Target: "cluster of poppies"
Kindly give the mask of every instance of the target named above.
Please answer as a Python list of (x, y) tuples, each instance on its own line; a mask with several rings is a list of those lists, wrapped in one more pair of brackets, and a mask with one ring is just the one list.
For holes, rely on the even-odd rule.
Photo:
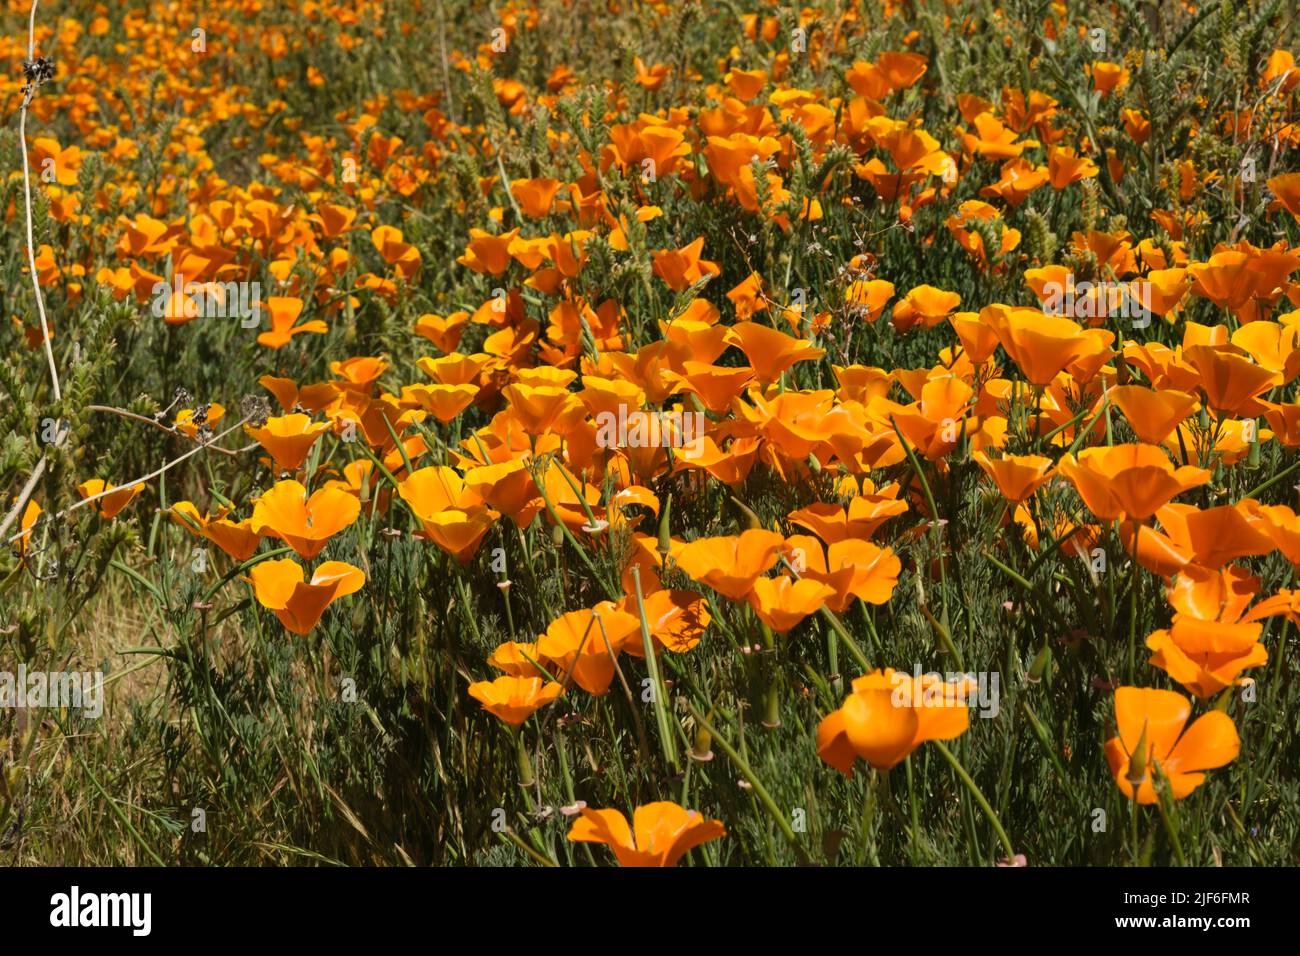
[[(888, 606), (905, 573), (927, 574), (907, 549), (945, 520), (924, 481), (973, 460), (1000, 501), (999, 527), (1035, 552), (1085, 559), (1113, 533), (1137, 568), (1162, 580), (1171, 622), (1146, 637), (1150, 665), (1206, 708), (1189, 726), (1193, 703), (1178, 691), (1124, 685), (1114, 690), (1115, 735), (1104, 746), (1117, 787), (1141, 804), (1186, 796), (1241, 747), (1223, 698), (1270, 658), (1261, 638), (1266, 618), (1300, 619), (1300, 591), (1268, 591), (1238, 561), (1279, 552), (1300, 568), (1300, 519), (1291, 508), (1250, 497), (1219, 504), (1224, 470), (1258, 463), (1261, 446), (1300, 447), (1300, 250), (1283, 238), (1258, 246), (1233, 229), (1209, 247), (1202, 199), (1223, 174), (1203, 162), (1179, 158), (1143, 224), (1099, 217), (1094, 208), (1134, 174), (1152, 131), (1150, 111), (1126, 105), (1101, 139), (1094, 118), (1126, 95), (1136, 64), (1093, 59), (1083, 71), (1087, 110), (1028, 86), (957, 94), (950, 126), (926, 128), (915, 102), (936, 66), (913, 30), (899, 49), (854, 59), (841, 35), (861, 28), (856, 11), (824, 30), (800, 14), (810, 41), (796, 50), (772, 10), (746, 15), (738, 28), (757, 61), (744, 69), (737, 48), (714, 76), (637, 58), (626, 85), (585, 100), (578, 127), (553, 126), (538, 136), (556, 162), (523, 173), (498, 141), (541, 109), (557, 115), (582, 92), (579, 76), (555, 63), (541, 90), (506, 74), (501, 51), (536, 24), (536, 11), (508, 3), (499, 16), (505, 43), (442, 56), (484, 89), (491, 122), (464, 122), (441, 91), (385, 91), (335, 117), (328, 136), (289, 123), (260, 143), (261, 182), (231, 183), (214, 172), (202, 138), (208, 126), (234, 114), (264, 126), (241, 86), (219, 87), (182, 51), (162, 54), (183, 110), (158, 158), (178, 185), (146, 194), (130, 176), (81, 189), (87, 162), (126, 164), (151, 145), (129, 127), (102, 124), (83, 76), (37, 99), (34, 120), (72, 125), (28, 143), (55, 224), (88, 230), (75, 261), (47, 242), (35, 251), (38, 284), (66, 307), (99, 293), (144, 311), (164, 287), (160, 322), (172, 327), (207, 321), (198, 300), (229, 297), (233, 282), (267, 287), (255, 350), (270, 413), (235, 417), (216, 401), (176, 411), (163, 426), (199, 446), (239, 427), (261, 454), (268, 487), (247, 501), (172, 502), (170, 519), (227, 555), (255, 601), (295, 636), (310, 635), (340, 599), (365, 600), (366, 571), (330, 556), (361, 516), (407, 525), (457, 575), (484, 568), (483, 547), (542, 527), (584, 562), (606, 598), (562, 613), (532, 639), (499, 642), (466, 692), (514, 731), (572, 694), (606, 695), (624, 660), (683, 654), (744, 627), (771, 647), (826, 627), (851, 642), (859, 605)], [(719, 232), (682, 234), (676, 194), (805, 247), (817, 226), (865, 201), (887, 211), (892, 227), (950, 245), (972, 276), (1017, 292), (998, 303), (932, 285), (890, 282), (895, 265), (876, 248), (837, 254), (837, 279), (810, 293), (790, 277), (740, 266)], [(807, 745), (844, 775), (860, 760), (885, 773), (927, 741), (949, 741), (969, 731), (968, 686), (866, 665)], [(474, 187), (457, 216), (478, 215), (455, 239), (458, 309), (411, 313), (400, 348), (328, 361), (329, 375), (297, 374), (365, 308), (402, 316), (430, 272), (420, 204), (464, 168)], [(724, 832), (721, 822), (663, 801), (633, 811), (579, 809), (568, 839), (607, 844), (622, 865), (670, 865)], [(1250, 116), (1217, 117), (1254, 144), (1300, 146), (1295, 60), (1279, 48), (1260, 63)], [(1035, 200), (1068, 191), (1093, 212), (1050, 262), (1022, 258)], [(253, 41), (273, 61), (307, 42), (357, 43), (362, 15), (311, 3), (307, 36), (261, 30)], [(671, 496), (721, 489), (745, 517), (733, 534), (685, 526)], [(1280, 236), (1300, 219), (1300, 172), (1267, 176), (1267, 229)], [(120, 517), (147, 485), (93, 477), (76, 489), (104, 521)], [(877, 367), (866, 336), (940, 342), (927, 368)], [(741, 500), (755, 475), (780, 482), (804, 503), (764, 521)], [(1105, 283), (1143, 301), (1156, 325), (1140, 336), (1111, 313)], [(390, 135), (380, 119), (395, 106), (419, 119), (417, 136)], [(608, 441), (610, 416), (659, 435), (661, 440)], [(1071, 40), (1065, 4), (1049, 5), (1049, 38)], [(16, 529), (26, 549), (44, 513), (32, 500)], [(780, 723), (780, 686), (765, 681), (763, 722)], [(64, 25), (41, 38), (74, 51), (83, 28)], [(623, 289), (588, 281), (595, 269), (632, 277)], [(43, 345), (39, 324), (16, 319), (32, 350)], [(1039, 506), (1045, 490), (1071, 495), (1069, 508)], [(669, 101), (673, 76), (691, 87), (690, 100)], [(109, 33), (108, 13), (84, 28), (92, 39)], [(154, 30), (130, 11), (127, 32)], [(521, 583), (495, 567), (504, 594)], [(304, 82), (328, 82), (313, 65)]]

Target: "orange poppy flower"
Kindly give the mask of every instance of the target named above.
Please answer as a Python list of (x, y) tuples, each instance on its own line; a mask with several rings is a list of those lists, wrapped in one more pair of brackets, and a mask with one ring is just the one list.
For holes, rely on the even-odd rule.
[(25, 557), (28, 550), (33, 529), (43, 509), (33, 500), (29, 500), (25, 508), (19, 523), (20, 535), (17, 540), (17, 549), (20, 557)]
[(336, 238), (350, 230), (357, 216), (357, 210), (340, 205), (327, 203), (322, 203), (317, 206), (317, 213), (313, 214), (308, 218), (322, 227), (322, 233), (328, 238)]
[(945, 291), (929, 285), (919, 285), (910, 290), (901, 302), (895, 305), (892, 315), (893, 324), (901, 331), (905, 331), (918, 322), (925, 329), (933, 328), (948, 318), (961, 303), (961, 297), (958, 293)]
[[(676, 653), (685, 653), (698, 645), (712, 618), (705, 599), (699, 594), (690, 590), (662, 589), (643, 596), (643, 605), (655, 652), (663, 648)], [(644, 646), (633, 634), (624, 644), (623, 650), (633, 657), (644, 657)], [(634, 596), (622, 602), (624, 609), (632, 615), (637, 611)], [(641, 576), (644, 583), (646, 571), (642, 569)]]
[(1152, 389), (1136, 385), (1124, 385), (1109, 389), (1110, 398), (1120, 409), (1142, 443), (1161, 444), (1172, 435), (1177, 427), (1194, 409), (1197, 403), (1196, 396), (1170, 388)]
[(828, 600), (836, 596), (836, 589), (810, 577), (796, 581), (784, 574), (773, 577), (757, 577), (748, 595), (748, 602), (762, 621), (777, 633), (785, 633), (797, 626), (805, 617), (818, 611)]
[(925, 380), (918, 401), (905, 407), (898, 407), (893, 417), (905, 438), (918, 452), (931, 461), (937, 461), (953, 451), (961, 437), (973, 397), (973, 391), (967, 383), (951, 374)]
[(319, 318), (294, 326), (303, 309), (303, 301), (295, 297), (268, 297), (265, 303), (270, 313), (271, 330), (258, 334), (257, 343), (276, 350), (288, 344), (294, 335), (305, 333), (325, 334), (329, 331), (328, 325)]
[(480, 390), (477, 385), (448, 385), (435, 384), (406, 386), (402, 390), (403, 403), (409, 402), (430, 413), (445, 425), (454, 419), (471, 404)]
[(251, 520), (253, 528), (259, 533), (279, 538), (291, 547), (304, 559), (312, 559), (321, 553), (330, 537), (352, 524), (359, 515), (360, 503), (357, 497), (335, 487), (322, 487), (308, 497), (306, 488), (297, 481), (285, 480), (278, 483), (256, 500)]
[(445, 466), (430, 466), (415, 471), (399, 484), (399, 493), (422, 525), (428, 537), (463, 563), (471, 559), (477, 552), (483, 537), (499, 516), (497, 512), (482, 506), (482, 500), (453, 469)]
[(342, 361), (331, 361), (330, 371), (337, 377), (340, 388), (347, 392), (367, 396), (373, 393), (373, 385), (388, 368), (388, 362), (383, 358), (367, 356), (355, 356)]
[(753, 380), (753, 370), (747, 366), (726, 367), (687, 359), (682, 365), (682, 371), (669, 373), (682, 385), (683, 389), (696, 395), (707, 410), (717, 413), (725, 412), (730, 406), (733, 399), (740, 395)]
[(768, 80), (768, 75), (766, 71), (759, 69), (747, 71), (733, 68), (724, 76), (724, 81), (728, 87), (737, 98), (747, 102), (754, 99), (761, 92)]
[[(1120, 114), (1125, 130), (1133, 141), (1139, 146), (1145, 144), (1150, 137), (1152, 128), (1150, 119), (1139, 110), (1125, 108), (1121, 110)], [(1119, 182), (1122, 178), (1123, 166), (1113, 150), (1107, 150), (1108, 158), (1108, 165), (1112, 172), (1112, 176)], [(1120, 175), (1115, 175), (1117, 169)]]
[[(1240, 749), (1240, 741), (1232, 719), (1220, 711), (1212, 711), (1201, 716), (1184, 732), (1191, 710), (1188, 700), (1174, 691), (1126, 686), (1115, 691), (1115, 713), (1118, 735), (1106, 741), (1105, 748), (1108, 763), (1117, 785), (1125, 796), (1142, 804), (1155, 804), (1158, 799), (1154, 784), (1157, 766), (1174, 799), (1183, 799), (1205, 781), (1203, 771), (1224, 766), (1236, 758)], [(1135, 756), (1139, 766), (1132, 766)]]
[(339, 390), (333, 383), (321, 383), (304, 386), (300, 389), (293, 380), (266, 375), (259, 378), (259, 383), (270, 391), (285, 412), (292, 412), (297, 406), (309, 412), (321, 412), (337, 399)]
[(825, 599), (826, 606), (836, 613), (845, 612), (854, 597), (872, 604), (884, 604), (889, 601), (897, 585), (902, 563), (893, 550), (858, 538), (836, 541), (824, 550), (822, 544), (815, 538), (803, 535), (794, 535), (787, 539), (786, 548), (792, 566), (802, 577), (822, 583), (833, 589), (834, 594)]
[(269, 418), (261, 428), (255, 428), (250, 425), (245, 426), (247, 433), (269, 453), (281, 471), (293, 471), (302, 465), (316, 442), (331, 426), (327, 423), (313, 423), (307, 414), (292, 413), (282, 416)]
[(767, 310), (768, 305), (763, 292), (763, 277), (756, 272), (752, 272), (749, 276), (736, 286), (726, 293), (726, 297), (734, 304), (737, 320), (744, 321), (750, 319), (755, 313)]
[(640, 636), (640, 618), (620, 609), (613, 602), (604, 601), (591, 608), (565, 613), (549, 625), (545, 634), (538, 636), (537, 649), (542, 657), (553, 663), (571, 677), (574, 682), (592, 695), (602, 695), (607, 692), (615, 673), (615, 659), (627, 644)]
[(936, 675), (923, 675), (919, 680), (911, 675), (886, 667), (853, 680), (852, 691), (840, 708), (822, 719), (817, 732), (818, 753), (823, 760), (847, 776), (851, 776), (855, 759), (860, 757), (879, 770), (893, 768), (926, 740), (953, 740), (969, 728), (969, 713), (966, 703), (971, 689), (969, 679), (946, 684)]
[(886, 280), (860, 278), (853, 281), (845, 288), (844, 300), (856, 316), (869, 322), (875, 322), (883, 312), (885, 307), (895, 294), (895, 286)]
[[(1256, 508), (1254, 501), (1200, 510), (1188, 504), (1168, 504), (1156, 510), (1155, 515), (1161, 526), (1160, 531), (1144, 526), (1137, 529), (1137, 559), (1141, 565), (1154, 573), (1168, 578), (1192, 563), (1212, 571), (1239, 557), (1265, 554), (1274, 549), (1277, 529), (1266, 509)], [(1130, 521), (1120, 525), (1120, 534), (1127, 550), (1133, 552), (1134, 525)]]
[(665, 250), (652, 252), (653, 270), (674, 292), (681, 292), (698, 282), (706, 276), (720, 275), (721, 270), (717, 263), (700, 259), (704, 244), (704, 236), (701, 237), (679, 250)]
[(1134, 279), (1130, 286), (1130, 301), (1142, 303), (1155, 314), (1172, 319), (1177, 313), (1192, 287), (1192, 282), (1185, 268), (1154, 269), (1143, 279)]
[(536, 666), (541, 657), (535, 643), (510, 641), (499, 644), (487, 660), (489, 664), (511, 676), (520, 677), (541, 677), (545, 674)]
[(1153, 653), (1148, 663), (1163, 670), (1189, 692), (1202, 699), (1208, 699), (1228, 687), (1237, 684), (1241, 675), (1245, 670), (1267, 664), (1268, 652), (1261, 642), (1256, 641), (1245, 650), (1187, 652), (1180, 646), (1169, 630), (1155, 630), (1146, 640), (1146, 645)]
[(1197, 652), (1243, 651), (1259, 638), (1262, 626), (1245, 610), (1258, 591), (1261, 581), (1240, 568), (1232, 567), (1221, 570), (1212, 570), (1190, 565), (1179, 574), (1166, 590), (1166, 596), (1175, 612), (1171, 631), (1177, 643), (1186, 650)]
[(253, 567), (248, 578), (253, 587), (257, 602), (272, 611), (286, 628), (294, 634), (305, 635), (312, 630), (327, 607), (336, 600), (359, 590), (365, 584), (365, 575), (361, 570), (347, 563), (335, 561), (324, 562), (314, 571), (310, 582), (306, 582), (303, 567), (291, 558), (261, 562)]
[(957, 335), (963, 349), (973, 365), (982, 365), (991, 357), (998, 347), (999, 341), (996, 329), (986, 321), (983, 309), (980, 313), (968, 312), (958, 312), (948, 317), (949, 321)]
[(559, 181), (551, 178), (537, 178), (526, 180), (513, 180), (510, 185), (511, 192), (525, 216), (536, 219), (546, 218), (551, 212), (555, 196), (561, 185)]
[(145, 487), (143, 483), (121, 488), (101, 479), (91, 479), (77, 486), (77, 490), (83, 500), (104, 494), (93, 502), (93, 507), (104, 519), (111, 519), (124, 509)]
[(1119, 64), (1103, 61), (1095, 61), (1086, 68), (1092, 77), (1095, 89), (1103, 95), (1109, 94), (1123, 87), (1128, 81), (1130, 75), (1128, 69)]
[(1207, 698), (1236, 682), (1239, 674), (1244, 670), (1267, 662), (1267, 652), (1258, 641), (1262, 628), (1258, 621), (1263, 617), (1286, 612), (1268, 600), (1246, 612), (1247, 606), (1259, 590), (1260, 580), (1237, 568), (1214, 571), (1191, 565), (1183, 569), (1167, 590), (1167, 595), (1176, 612), (1170, 629), (1153, 632), (1146, 645), (1156, 653), (1149, 662), (1163, 669), (1197, 696)]
[(170, 510), (173, 520), (195, 535), (210, 540), (229, 556), (240, 562), (250, 559), (256, 551), (262, 535), (253, 530), (251, 518), (238, 522), (230, 521), (225, 517), (229, 510), (221, 506), (216, 514), (202, 515), (191, 501), (181, 501), (173, 504)]
[(980, 189), (980, 195), (989, 198), (1000, 198), (1013, 208), (1020, 205), (1027, 199), (1029, 194), (1049, 182), (1049, 171), (1046, 167), (1036, 166), (1022, 158), (1017, 157), (1006, 161), (1001, 168), (1000, 179)]
[(563, 685), (553, 681), (545, 681), (539, 676), (515, 676), (507, 674), (492, 681), (483, 681), (470, 684), (468, 694), (480, 702), (486, 710), (512, 726), (520, 725), (537, 710), (553, 701), (564, 693)]
[[(1300, 222), (1300, 172), (1292, 172), (1279, 175), (1268, 180), (1266, 184), (1269, 189), (1277, 198), (1272, 207), (1282, 206)], [(1295, 78), (1300, 79), (1300, 70), (1292, 74)]]
[(1266, 86), (1277, 83), (1280, 92), (1288, 92), (1300, 84), (1300, 70), (1296, 69), (1294, 56), (1288, 50), (1276, 49), (1268, 57), (1265, 68), (1261, 76), (1261, 84)]
[(1019, 156), (1030, 143), (1017, 141), (1016, 131), (1008, 128), (989, 111), (976, 115), (971, 124), (975, 128), (973, 133), (964, 133), (962, 140), (963, 152), (967, 155), (975, 155), (994, 160), (1007, 160)]
[(824, 355), (824, 349), (814, 347), (809, 341), (797, 339), (775, 329), (752, 322), (741, 322), (731, 327), (727, 340), (745, 353), (757, 379), (765, 383), (774, 382), (785, 371), (798, 362), (818, 358)]
[(502, 463), (475, 467), (465, 471), (464, 480), (466, 489), (494, 509), (512, 518), (519, 528), (526, 528), (544, 505), (531, 472), (523, 461), (515, 459)]
[(732, 600), (743, 600), (749, 595), (757, 578), (776, 564), (784, 543), (780, 534), (760, 529), (750, 529), (737, 536), (702, 538), (684, 545), (675, 557), (677, 564), (686, 574)]
[(1099, 167), (1090, 158), (1078, 156), (1073, 148), (1067, 147), (1058, 148), (1048, 147), (1048, 169), (1049, 181), (1054, 189), (1061, 190), (1073, 183), (1083, 179), (1095, 177), (1099, 171)]
[(416, 334), (431, 341), (441, 350), (449, 353), (454, 351), (459, 343), (464, 329), (469, 320), (469, 312), (457, 311), (446, 316), (430, 313), (421, 314), (417, 319), (414, 330)]
[(1144, 520), (1175, 496), (1210, 481), (1210, 471), (1192, 466), (1175, 468), (1165, 453), (1154, 445), (1126, 444), (1109, 447), (1088, 448), (1080, 452), (1077, 459), (1071, 454), (1065, 455), (1058, 464), (1058, 471), (1073, 483), (1090, 511), (1099, 518), (1110, 520), (1124, 516), (1136, 520)]
[(688, 810), (670, 801), (660, 801), (637, 807), (630, 828), (624, 814), (614, 809), (594, 810), (584, 807), (567, 834), (570, 841), (606, 844), (613, 851), (620, 865), (627, 867), (674, 867), (682, 856), (695, 847), (725, 835), (725, 829), (720, 820), (708, 820), (696, 811)]
[(1036, 309), (992, 306), (981, 312), (981, 316), (994, 330), (1003, 347), (1031, 384), (1042, 386), (1049, 385), (1063, 369), (1088, 350), (1088, 338), (1079, 324), (1069, 319), (1048, 315)]
[(1207, 345), (1197, 345), (1183, 350), (1183, 357), (1201, 375), (1201, 386), (1206, 396), (1206, 403), (1211, 410), (1223, 415), (1260, 414), (1264, 407), (1254, 399), (1261, 394), (1281, 382), (1281, 375), (1255, 364), (1243, 356)]
[(216, 424), (224, 418), (225, 410), (221, 404), (214, 402), (206, 405), (206, 413), (202, 419), (196, 421), (194, 416), (197, 409), (183, 409), (177, 412), (173, 425), (175, 429), (192, 438), (197, 438), (201, 428), (206, 428), (210, 433)]
[(479, 507), (467, 510), (449, 509), (428, 517), (420, 517), (424, 532), (438, 546), (465, 564), (475, 556), (486, 533), (499, 517), (498, 513), (487, 508)]
[(421, 255), (418, 249), (404, 241), (402, 232), (393, 226), (382, 225), (375, 228), (371, 234), (372, 241), (386, 263), (393, 267), (398, 276), (409, 281), (415, 277), (421, 266)]
[(586, 409), (577, 395), (560, 386), (550, 385), (532, 386), (514, 382), (502, 389), (502, 393), (510, 402), (511, 413), (525, 432), (531, 435), (540, 435), (553, 430), (559, 433), (566, 433), (576, 427), (586, 415)]
[(471, 228), (469, 241), (464, 254), (456, 261), (476, 272), (499, 276), (505, 273), (511, 262), (510, 248), (518, 235), (518, 229), (497, 235), (475, 228)]
[(1254, 503), (1249, 506), (1250, 510), (1264, 522), (1260, 529), (1269, 537), (1273, 544), (1293, 565), (1300, 567), (1300, 518), (1293, 509), (1285, 505), (1263, 506)]
[(1037, 489), (1051, 477), (1052, 463), (1051, 459), (1036, 455), (1010, 455), (991, 460), (984, 452), (975, 452), (971, 456), (979, 466), (995, 483), (1004, 497), (1010, 502), (1017, 504), (1023, 502), (1033, 495)]
[(895, 483), (876, 493), (868, 481), (869, 489), (850, 499), (846, 507), (831, 503), (817, 503), (790, 513), (789, 518), (791, 523), (812, 531), (828, 544), (850, 539), (867, 539), (889, 518), (905, 513), (909, 507), (906, 501), (898, 499), (899, 486)]

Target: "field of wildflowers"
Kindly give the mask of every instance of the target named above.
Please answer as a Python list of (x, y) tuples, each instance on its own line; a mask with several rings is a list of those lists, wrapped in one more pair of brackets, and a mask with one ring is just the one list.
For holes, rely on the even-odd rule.
[(804, 4), (614, 0), (117, 2), (0, 0), (0, 861), (19, 864), (602, 865), (1276, 865), (1296, 862), (1300, 839), (1300, 589), (1300, 400), (1300, 74), (1295, 6), (1280, 0), (820, 0)]

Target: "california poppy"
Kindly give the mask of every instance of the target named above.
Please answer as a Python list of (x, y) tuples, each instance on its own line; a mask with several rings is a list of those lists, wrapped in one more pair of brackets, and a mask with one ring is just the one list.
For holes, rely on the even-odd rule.
[(293, 336), (303, 333), (325, 334), (329, 331), (328, 325), (320, 319), (315, 319), (296, 325), (295, 324), (303, 309), (303, 301), (295, 297), (268, 297), (265, 304), (270, 314), (271, 329), (258, 335), (257, 340), (259, 344), (275, 349), (281, 348), (289, 343)]
[(1036, 455), (1010, 455), (991, 460), (984, 452), (975, 452), (971, 457), (996, 484), (1005, 499), (1013, 503), (1020, 503), (1030, 498), (1040, 486), (1049, 480), (1052, 468), (1051, 459)]
[(550, 703), (563, 694), (564, 690), (561, 684), (535, 676), (515, 676), (507, 674), (490, 681), (482, 681), (471, 684), (467, 692), (482, 704), (484, 709), (513, 726), (520, 725), (537, 710)]
[(282, 471), (293, 471), (303, 464), (316, 441), (330, 427), (328, 423), (313, 423), (307, 414), (293, 413), (282, 416), (268, 418), (262, 427), (245, 426), (247, 433), (264, 447)]
[(226, 517), (229, 509), (222, 507), (214, 514), (202, 515), (191, 501), (181, 501), (173, 504), (170, 510), (174, 520), (192, 533), (212, 541), (228, 555), (238, 561), (246, 561), (255, 553), (262, 535), (253, 529), (252, 519), (235, 522)]
[(1175, 467), (1163, 451), (1155, 446), (1139, 443), (1085, 449), (1076, 457), (1067, 453), (1058, 464), (1058, 471), (1073, 483), (1091, 512), (1100, 518), (1111, 520), (1125, 515), (1133, 520), (1144, 520), (1178, 494), (1208, 482), (1211, 476), (1210, 471), (1192, 466)]
[(1232, 719), (1218, 710), (1201, 715), (1184, 733), (1192, 709), (1187, 699), (1174, 691), (1126, 686), (1115, 691), (1115, 715), (1119, 735), (1107, 740), (1105, 746), (1107, 760), (1116, 783), (1125, 796), (1142, 804), (1156, 804), (1158, 797), (1154, 784), (1157, 767), (1174, 799), (1183, 799), (1204, 781), (1203, 771), (1223, 766), (1235, 759), (1239, 753), (1240, 741)]
[(840, 708), (821, 720), (817, 734), (818, 752), (822, 759), (846, 775), (851, 775), (855, 758), (861, 757), (877, 769), (889, 769), (901, 762), (917, 747), (928, 740), (948, 740), (959, 736), (969, 728), (969, 715), (966, 700), (970, 689), (966, 680), (946, 684), (934, 674), (919, 678), (886, 667), (853, 680), (851, 693)]
[(330, 537), (354, 523), (360, 513), (360, 503), (357, 497), (335, 487), (321, 487), (308, 497), (307, 489), (296, 480), (280, 481), (256, 500), (252, 516), (252, 526), (257, 533), (278, 537), (291, 547), (304, 559), (314, 558), (323, 550)]
[(823, 551), (822, 545), (814, 538), (804, 535), (793, 535), (785, 542), (792, 566), (800, 576), (828, 585), (834, 593), (825, 598), (825, 605), (838, 614), (845, 611), (854, 597), (872, 604), (885, 604), (891, 599), (901, 571), (901, 562), (891, 548), (881, 547), (871, 542), (855, 538), (836, 541)]
[(993, 328), (1000, 342), (1031, 384), (1046, 386), (1067, 366), (1085, 350), (1087, 341), (1079, 324), (1069, 319), (1045, 314), (1038, 309), (997, 307), (990, 307), (979, 314)]
[(1136, 385), (1125, 385), (1112, 388), (1109, 393), (1112, 401), (1119, 407), (1141, 441), (1153, 444), (1163, 443), (1193, 410), (1197, 404), (1195, 396), (1171, 388), (1151, 389)]
[(576, 842), (602, 843), (610, 847), (622, 867), (673, 867), (690, 849), (725, 835), (725, 829), (720, 820), (708, 820), (696, 811), (686, 809), (670, 801), (660, 801), (636, 807), (631, 827), (622, 813), (614, 809), (596, 810), (583, 807), (580, 816), (569, 829), (568, 840)]
[(360, 590), (365, 581), (365, 574), (359, 569), (345, 562), (327, 561), (316, 568), (310, 581), (306, 581), (303, 567), (290, 558), (260, 562), (252, 568), (248, 580), (252, 583), (255, 597), (259, 604), (271, 610), (288, 630), (299, 635), (305, 635), (312, 630), (327, 607), (336, 600)]
[(91, 479), (77, 486), (77, 490), (83, 499), (94, 498), (93, 507), (105, 519), (112, 519), (129, 504), (145, 487), (143, 483), (137, 483), (128, 487), (119, 487), (100, 479)]
[(824, 354), (824, 350), (813, 346), (809, 341), (797, 339), (770, 327), (747, 321), (731, 326), (730, 341), (744, 352), (755, 375), (762, 382), (773, 382), (785, 371), (798, 362), (818, 358)]
[(785, 574), (774, 577), (758, 577), (754, 582), (748, 596), (749, 604), (761, 620), (777, 633), (788, 632), (810, 614), (814, 613), (836, 594), (835, 589), (810, 577), (796, 581)]
[(593, 607), (563, 614), (549, 625), (545, 634), (538, 636), (537, 651), (546, 659), (553, 662), (576, 683), (590, 694), (601, 695), (607, 691), (615, 673), (615, 658), (625, 645), (640, 634), (640, 619), (606, 600)]
[(750, 529), (737, 536), (702, 538), (684, 545), (675, 557), (678, 566), (689, 576), (734, 600), (743, 600), (748, 596), (757, 578), (777, 562), (784, 541), (780, 534), (760, 529)]

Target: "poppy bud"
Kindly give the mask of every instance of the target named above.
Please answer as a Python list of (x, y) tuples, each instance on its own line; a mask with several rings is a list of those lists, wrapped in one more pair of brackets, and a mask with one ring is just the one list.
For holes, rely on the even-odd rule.
[(1115, 365), (1116, 363), (1116, 383), (1121, 386), (1128, 385), (1131, 380), (1131, 375), (1129, 367), (1122, 354), (1116, 356)]
[(1134, 789), (1136, 797), (1136, 790), (1147, 777), (1147, 771), (1148, 745), (1147, 740), (1148, 726), (1144, 724), (1142, 733), (1137, 745), (1130, 757), (1129, 768), (1127, 779)]
[(517, 763), (519, 774), (519, 786), (525, 788), (530, 787), (535, 783), (529, 754), (522, 735), (520, 732), (516, 735), (517, 747)]
[(1030, 683), (1039, 683), (1050, 667), (1051, 659), (1051, 650), (1049, 645), (1045, 642), (1029, 668), (1027, 679)]
[(696, 731), (693, 748), (690, 755), (695, 761), (704, 762), (712, 760), (714, 755), (711, 749), (712, 735), (706, 730), (701, 728)]
[(657, 551), (662, 559), (666, 560), (671, 547), (670, 518), (672, 503), (672, 496), (671, 491), (667, 496), (660, 518), (658, 532)]
[(551, 538), (553, 546), (559, 548), (563, 545), (564, 539), (563, 527), (558, 523), (552, 526), (551, 533)]

